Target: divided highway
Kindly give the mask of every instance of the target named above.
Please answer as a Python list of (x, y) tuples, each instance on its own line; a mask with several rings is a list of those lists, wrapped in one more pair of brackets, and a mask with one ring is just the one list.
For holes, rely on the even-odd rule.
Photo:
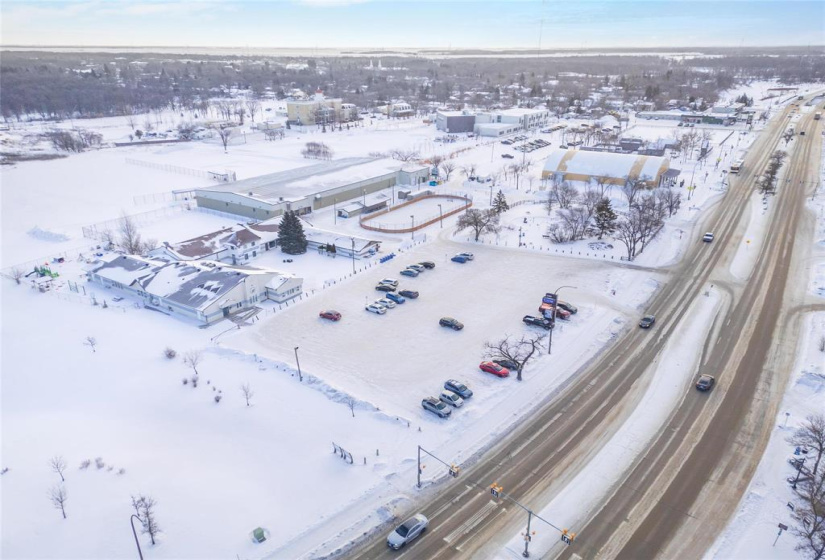
[[(579, 534), (572, 547), (559, 544), (552, 554), (565, 558), (613, 558), (698, 557), (723, 527), (741, 495), (764, 448), (787, 371), (778, 370), (768, 354), (783, 307), (782, 299), (793, 256), (793, 241), (805, 197), (799, 181), (810, 181), (808, 162), (819, 159), (818, 124), (809, 116), (799, 121), (798, 130), (804, 130), (786, 166), (786, 178), (776, 197), (770, 229), (752, 276), (744, 287), (729, 285), (734, 302), (726, 311), (718, 338), (706, 342), (702, 370), (717, 376), (717, 387), (708, 395), (690, 392), (604, 505), (579, 527), (570, 528)], [(690, 320), (689, 307), (711, 284), (728, 279), (727, 266), (738, 245), (736, 239), (755, 180), (778, 145), (787, 124), (790, 107), (770, 122), (751, 148), (744, 169), (705, 226), (717, 236), (713, 244), (696, 243), (651, 302), (648, 311), (658, 316), (652, 332), (630, 328), (609, 348), (583, 369), (562, 393), (520, 423), (509, 436), (453, 482), (442, 483), (438, 496), (418, 509), (431, 519), (428, 531), (401, 553), (387, 550), (384, 535), (353, 553), (357, 558), (488, 558), (524, 526), (526, 514), (516, 506), (490, 497), (489, 486), (494, 482), (516, 499), (538, 511), (602, 448), (633, 410), (646, 389), (639, 380), (661, 353), (680, 322)], [(672, 541), (677, 533), (689, 541), (674, 556)], [(541, 522), (534, 522), (534, 529), (549, 531)], [(707, 507), (695, 505), (700, 494)]]

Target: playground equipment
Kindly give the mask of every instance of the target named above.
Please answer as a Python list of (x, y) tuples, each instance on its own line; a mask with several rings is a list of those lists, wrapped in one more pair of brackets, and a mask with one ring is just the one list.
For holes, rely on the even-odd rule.
[(44, 264), (43, 266), (39, 267), (35, 266), (33, 271), (41, 277), (49, 276), (53, 279), (59, 277), (59, 273), (55, 271), (52, 271), (49, 267)]

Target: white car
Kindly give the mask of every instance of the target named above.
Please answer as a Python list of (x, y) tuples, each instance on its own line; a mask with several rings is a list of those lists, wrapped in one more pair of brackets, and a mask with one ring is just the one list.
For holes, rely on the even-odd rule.
[(378, 282), (379, 285), (389, 285), (397, 288), (398, 284), (398, 280), (389, 278), (385, 278)]
[(419, 513), (404, 522), (388, 535), (387, 542), (388, 546), (394, 550), (398, 550), (413, 540), (426, 530), (428, 526), (428, 520), (424, 515)]
[(366, 305), (365, 309), (370, 312), (378, 314), (384, 314), (386, 313), (386, 309), (385, 307), (381, 305), (376, 303), (374, 303)]
[(397, 304), (393, 301), (387, 298), (383, 298), (376, 300), (374, 303), (377, 305), (379, 305), (389, 309), (395, 308)]
[(445, 390), (439, 395), (439, 399), (443, 402), (453, 407), (458, 408), (462, 406), (464, 402), (462, 398), (457, 394), (449, 390)]
[(703, 238), (703, 242), (707, 242), (708, 243), (713, 242), (714, 238), (714, 234), (710, 232), (708, 232), (704, 234)]

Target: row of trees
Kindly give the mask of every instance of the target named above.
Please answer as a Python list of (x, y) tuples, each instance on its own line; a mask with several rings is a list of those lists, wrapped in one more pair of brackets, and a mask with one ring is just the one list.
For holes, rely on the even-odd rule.
[(789, 443), (807, 451), (805, 462), (799, 465), (799, 476), (793, 484), (794, 495), (792, 517), (795, 523), (792, 530), (798, 541), (796, 549), (810, 560), (822, 560), (825, 556), (825, 461), (825, 415), (819, 413), (807, 417), (801, 425), (788, 439)]

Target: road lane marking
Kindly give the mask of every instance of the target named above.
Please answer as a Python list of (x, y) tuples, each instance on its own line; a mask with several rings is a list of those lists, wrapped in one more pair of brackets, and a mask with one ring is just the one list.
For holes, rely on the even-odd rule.
[(462, 497), (466, 495), (469, 491), (475, 489), (471, 486), (465, 485), (466, 489), (453, 499), (448, 502), (441, 507), (430, 515), (431, 520), (436, 517), (457, 503)]
[(492, 510), (496, 508), (498, 504), (493, 500), (491, 500), (464, 523), (448, 535), (443, 539), (447, 544), (451, 544), (451, 543), (471, 530), (483, 520)]

